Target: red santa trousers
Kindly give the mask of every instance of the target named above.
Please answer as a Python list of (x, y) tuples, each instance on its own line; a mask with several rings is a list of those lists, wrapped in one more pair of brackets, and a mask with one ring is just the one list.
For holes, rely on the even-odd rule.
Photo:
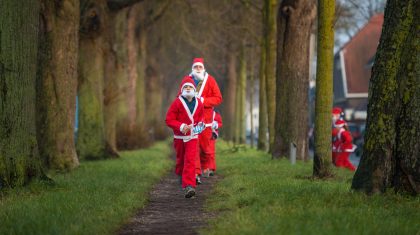
[(215, 157), (216, 153), (215, 149), (216, 139), (210, 139), (210, 148), (213, 149), (211, 156), (210, 156), (208, 168), (213, 171), (217, 170), (216, 169), (216, 159)]
[(349, 170), (355, 171), (356, 168), (355, 168), (349, 160), (349, 155), (350, 157), (351, 152), (338, 152), (337, 154), (336, 152), (336, 157), (335, 164), (337, 167), (341, 167), (351, 169)]
[(199, 144), (200, 148), (199, 153), (199, 157), (197, 160), (196, 170), (196, 174), (201, 174), (201, 171), (209, 168), (210, 158), (214, 151), (210, 142), (211, 140), (212, 133), (211, 128), (206, 128), (199, 136)]
[(195, 172), (196, 164), (196, 160), (198, 157), (199, 146), (198, 145), (198, 140), (196, 139), (189, 140), (188, 142), (185, 142), (181, 139), (174, 139), (174, 146), (176, 153), (176, 159), (175, 174), (182, 176), (182, 187), (184, 188), (188, 186), (196, 187)]

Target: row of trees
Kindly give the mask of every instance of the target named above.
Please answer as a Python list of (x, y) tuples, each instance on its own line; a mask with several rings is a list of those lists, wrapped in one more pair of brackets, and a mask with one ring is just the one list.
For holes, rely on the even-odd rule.
[[(146, 68), (145, 30), (162, 15), (170, 1), (148, 2), (141, 5), (141, 0), (98, 0), (28, 1), (24, 4), (9, 0), (1, 0), (0, 33), (0, 88), (2, 92), (0, 96), (0, 187), (11, 187), (23, 185), (33, 178), (43, 177), (48, 169), (63, 171), (71, 170), (79, 165), (79, 159), (98, 159), (118, 157), (117, 149), (140, 147), (161, 136), (162, 128), (152, 122), (145, 122), (146, 105), (145, 92), (147, 86), (156, 90), (161, 84), (153, 67)], [(79, 105), (77, 139), (74, 134), (75, 123), (76, 97)], [(154, 107), (160, 107), (163, 99), (151, 99), (148, 104)], [(145, 71), (150, 71), (150, 79), (146, 81)], [(155, 117), (161, 117), (161, 112), (154, 112)], [(148, 134), (145, 129), (149, 125)]]
[[(0, 164), (1, 184), (8, 186), (22, 185), (34, 176), (42, 176), (42, 169), (69, 170), (77, 166), (79, 159), (100, 159), (118, 156), (118, 150), (142, 147), (154, 140), (165, 137), (164, 115), (167, 107), (177, 93), (177, 85), (183, 76), (190, 72), (192, 57), (204, 57), (207, 71), (215, 76), (223, 93), (224, 101), (221, 109), (224, 120), (223, 137), (240, 144), (245, 141), (245, 117), (247, 101), (251, 110), (255, 98), (259, 101), (258, 148), (269, 151), (275, 159), (288, 156), (290, 143), (295, 143), (300, 159), (307, 159), (309, 52), (311, 32), (318, 32), (317, 81), (314, 176), (326, 177), (331, 174), (331, 154), (330, 139), (332, 95), (332, 61), (334, 38), (335, 13), (335, 9), (342, 9), (332, 0), (321, 0), (317, 5), (315, 0), (284, 1), (270, 0), (220, 0), (216, 1), (170, 0), (110, 0), (50, 1), (30, 0), (22, 6), (11, 0), (0, 0), (2, 8), (0, 19)], [(403, 15), (396, 13), (407, 27), (415, 25), (414, 0), (405, 0), (406, 7)], [(371, 166), (362, 175), (363, 164), (371, 164), (373, 157), (364, 157), (358, 173), (367, 180), (354, 182), (368, 182)], [(79, 103), (78, 130), (76, 141), (73, 134), (76, 95)], [(414, 71), (409, 77), (415, 80), (419, 63), (411, 62), (412, 70), (403, 69), (399, 72)], [(405, 99), (418, 96), (418, 90), (401, 93)], [(408, 182), (417, 182), (418, 173), (409, 173)], [(401, 45), (402, 49), (417, 42), (415, 38)], [(368, 124), (367, 138), (375, 138), (373, 132)], [(366, 183), (359, 184), (358, 188), (369, 191)], [(389, 65), (374, 69), (378, 74)], [(397, 37), (404, 42), (411, 36)], [(414, 99), (413, 108), (418, 108), (418, 100)], [(402, 172), (408, 172), (409, 161)], [(411, 155), (419, 154), (415, 147)], [(370, 101), (370, 106), (377, 107), (374, 101)], [(314, 24), (318, 14), (318, 27)], [(393, 186), (389, 183), (380, 189)], [(399, 116), (389, 120), (401, 120)]]

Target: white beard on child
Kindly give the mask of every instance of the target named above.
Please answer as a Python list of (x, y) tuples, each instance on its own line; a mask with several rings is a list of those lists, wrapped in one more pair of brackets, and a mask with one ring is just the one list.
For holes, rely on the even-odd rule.
[(204, 78), (205, 70), (203, 70), (199, 72), (198, 71), (193, 69), (192, 72), (193, 76), (199, 80), (203, 80)]
[(195, 94), (194, 90), (183, 90), (182, 92), (182, 96), (188, 99), (190, 99), (194, 97), (195, 95)]

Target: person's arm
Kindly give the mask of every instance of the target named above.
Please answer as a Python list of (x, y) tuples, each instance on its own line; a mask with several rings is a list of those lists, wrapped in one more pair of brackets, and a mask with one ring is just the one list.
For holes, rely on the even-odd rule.
[(206, 86), (208, 85), (209, 87), (210, 94), (203, 98), (205, 99), (201, 100), (203, 101), (204, 107), (208, 108), (209, 107), (214, 107), (220, 105), (222, 102), (222, 96), (220, 90), (216, 81), (214, 80), (216, 79), (210, 79), (209, 77), (208, 83)]
[(216, 120), (218, 124), (218, 128), (221, 128), (223, 125), (222, 118), (220, 114), (218, 113), (216, 113), (215, 118), (215, 122)]
[(168, 127), (172, 128), (174, 130), (178, 130), (182, 132), (181, 126), (182, 128), (185, 124), (177, 120), (177, 115), (179, 111), (179, 106), (175, 100), (171, 105), (168, 110), (166, 115), (166, 119), (165, 121)]

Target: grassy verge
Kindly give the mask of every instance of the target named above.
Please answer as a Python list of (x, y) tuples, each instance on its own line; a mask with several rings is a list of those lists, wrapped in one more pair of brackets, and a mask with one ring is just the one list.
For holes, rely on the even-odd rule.
[(87, 162), (82, 162), (81, 166), (73, 172), (66, 174), (54, 175), (53, 178), (56, 183), (53, 187), (41, 182), (35, 182), (27, 187), (4, 193), (0, 198), (0, 234), (112, 234), (140, 208), (145, 204), (147, 193), (153, 184), (159, 180), (164, 173), (168, 171), (172, 164), (168, 157), (170, 153), (170, 147), (167, 142), (161, 142), (148, 149), (137, 151), (123, 152), (121, 159)]
[(242, 150), (238, 152), (230, 152), (226, 143), (218, 141), (218, 173), (224, 176), (223, 180), (216, 185), (214, 194), (210, 196), (206, 206), (208, 210), (219, 212), (219, 216), (211, 221), (209, 228), (201, 232), (205, 234), (420, 234), (420, 197), (415, 198), (397, 195), (391, 192), (381, 196), (368, 196), (350, 191), (350, 186), (353, 173), (344, 169), (337, 169), (337, 178), (324, 181), (308, 179), (312, 172), (312, 163), (299, 163), (292, 165), (286, 160), (271, 160), (269, 155), (252, 149)]

